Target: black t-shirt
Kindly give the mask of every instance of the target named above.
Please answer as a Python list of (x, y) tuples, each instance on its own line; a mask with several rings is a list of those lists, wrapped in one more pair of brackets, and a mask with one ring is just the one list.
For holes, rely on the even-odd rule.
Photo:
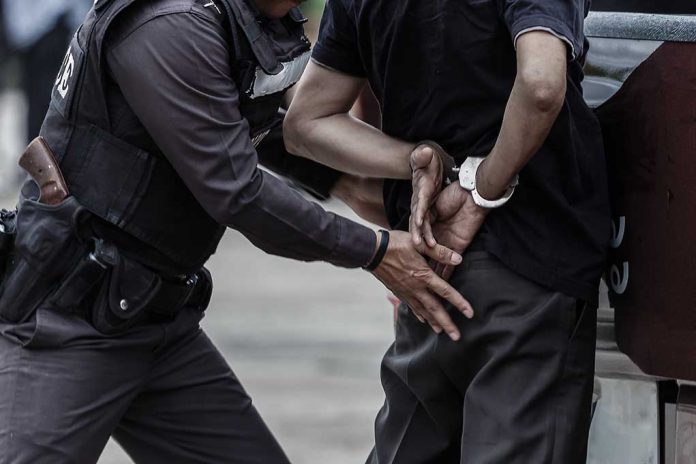
[[(313, 57), (317, 62), (344, 73), (367, 78), (381, 105), (384, 133), (413, 143), (425, 139), (436, 140), (461, 163), (469, 155), (486, 156), (495, 144), (516, 74), (515, 40), (525, 31), (543, 29), (556, 35), (568, 44), (568, 89), (565, 103), (546, 142), (520, 174), (520, 184), (510, 202), (489, 215), (480, 234), (483, 246), (513, 270), (541, 284), (578, 298), (595, 302), (610, 232), (610, 225), (605, 161), (598, 121), (583, 100), (581, 85), (583, 77), (582, 67), (588, 46), (582, 29), (589, 4), (588, 0), (328, 0)], [(392, 227), (406, 229), (411, 195), (409, 182), (388, 180), (385, 185), (385, 203)]]

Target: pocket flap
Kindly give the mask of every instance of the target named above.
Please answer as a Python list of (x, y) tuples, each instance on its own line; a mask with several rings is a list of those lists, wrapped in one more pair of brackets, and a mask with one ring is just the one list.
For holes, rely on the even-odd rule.
[(161, 279), (159, 275), (131, 259), (121, 256), (112, 270), (112, 275), (110, 281), (108, 299), (112, 314), (120, 319), (127, 320), (137, 315), (150, 303), (161, 287)]

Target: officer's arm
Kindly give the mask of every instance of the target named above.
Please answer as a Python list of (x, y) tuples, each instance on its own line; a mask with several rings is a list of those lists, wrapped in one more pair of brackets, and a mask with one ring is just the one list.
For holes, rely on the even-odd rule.
[(289, 152), (315, 160), (344, 172), (362, 176), (384, 178), (411, 179), (409, 160), (414, 144), (395, 139), (352, 116), (350, 110), (365, 84), (365, 79), (352, 76), (327, 68), (312, 60), (305, 71), (287, 115), (284, 127), (286, 144)]
[(300, 260), (324, 260), (343, 267), (361, 267), (370, 260), (376, 248), (376, 237), (373, 231), (346, 219), (325, 211), (317, 204), (309, 202), (283, 182), (257, 168), (258, 157), (249, 136), (249, 123), (240, 113), (239, 94), (232, 78), (227, 33), (217, 21), (200, 15), (180, 13), (159, 17), (144, 24), (107, 51), (107, 60), (110, 71), (126, 100), (157, 146), (174, 168), (193, 195), (214, 220), (238, 230), (258, 246), (270, 253)]
[(547, 137), (564, 103), (566, 88), (567, 58), (568, 54), (566, 43), (553, 34), (543, 31), (533, 31), (521, 35), (517, 41), (517, 77), (506, 108), (502, 126), (496, 143), (492, 151), (478, 170), (477, 189), (483, 198), (498, 199), (505, 191), (513, 178), (539, 149)]

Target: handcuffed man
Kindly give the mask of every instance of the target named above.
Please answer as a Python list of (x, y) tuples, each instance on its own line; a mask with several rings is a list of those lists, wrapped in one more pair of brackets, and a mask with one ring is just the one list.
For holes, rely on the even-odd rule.
[[(605, 165), (599, 125), (582, 96), (583, 64), (588, 45), (582, 30), (589, 0), (440, 0), (434, 1), (328, 0), (312, 61), (302, 79), (285, 122), (288, 150), (352, 174), (384, 179), (384, 203), (392, 228), (412, 231), (414, 243), (443, 244), (465, 253), (463, 265), (437, 268), (472, 303), (477, 315), (470, 321), (450, 311), (461, 338), (457, 343), (428, 329), (403, 304), (398, 316), (396, 340), (383, 359), (381, 378), (387, 399), (375, 422), (376, 444), (367, 462), (374, 464), (417, 464), (584, 463), (590, 418), (595, 342), (596, 301), (610, 230)], [(378, 98), (383, 117), (381, 132), (353, 118), (347, 112), (367, 81)]]

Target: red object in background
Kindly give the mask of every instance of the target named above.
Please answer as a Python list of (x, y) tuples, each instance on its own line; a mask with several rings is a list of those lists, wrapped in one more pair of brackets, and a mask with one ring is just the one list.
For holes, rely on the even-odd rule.
[(619, 347), (648, 374), (696, 381), (696, 240), (692, 237), (696, 230), (696, 44), (665, 43), (634, 71), (617, 94), (597, 110), (603, 129), (610, 166), (614, 222), (614, 240), (610, 266), (607, 276), (612, 304), (616, 312), (616, 331)]

